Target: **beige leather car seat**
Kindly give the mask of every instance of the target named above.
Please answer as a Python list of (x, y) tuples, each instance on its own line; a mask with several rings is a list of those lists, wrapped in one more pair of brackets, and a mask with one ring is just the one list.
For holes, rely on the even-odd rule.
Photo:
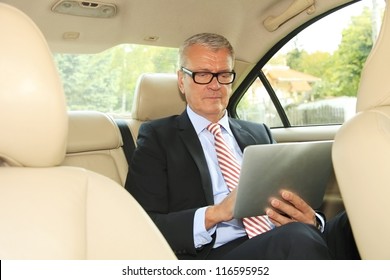
[(129, 120), (129, 126), (134, 140), (135, 142), (138, 136), (138, 131), (141, 124), (146, 121), (153, 120), (174, 115), (181, 114), (184, 110), (186, 106), (186, 102), (178, 87), (177, 74), (153, 73), (144, 73), (139, 78), (137, 82), (131, 115), (131, 120)]
[(390, 209), (389, 199), (390, 195), (390, 79), (389, 71), (390, 59), (390, 10), (387, 4), (380, 34), (367, 60), (362, 73), (359, 91), (357, 97), (357, 114), (343, 125), (336, 135), (333, 150), (333, 158), (336, 175), (344, 202), (351, 224), (359, 251), (363, 259), (390, 259), (390, 225), (389, 221)]
[(58, 75), (45, 39), (34, 23), (20, 11), (10, 6), (0, 3), (0, 30), (2, 40), (0, 47), (0, 132), (0, 259), (176, 259), (167, 243), (152, 221), (126, 190), (110, 179), (87, 170), (75, 167), (58, 166), (64, 159), (66, 146), (68, 122), (64, 95)]
[(68, 111), (69, 121), (69, 125), (68, 138), (65, 158), (61, 165), (82, 167), (106, 176), (124, 186), (128, 169), (128, 164), (122, 148), (122, 137), (115, 121), (107, 114), (94, 111)]

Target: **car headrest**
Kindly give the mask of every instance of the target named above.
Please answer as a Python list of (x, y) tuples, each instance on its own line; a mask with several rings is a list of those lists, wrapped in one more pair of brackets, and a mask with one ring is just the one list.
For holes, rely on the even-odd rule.
[(384, 16), (380, 32), (377, 40), (367, 59), (362, 72), (359, 90), (357, 96), (357, 112), (363, 111), (380, 106), (390, 105), (390, 81), (389, 76), (390, 54), (390, 14), (390, 8), (386, 5)]
[(68, 136), (67, 153), (87, 152), (90, 151), (105, 150), (116, 149), (122, 146), (122, 138), (118, 127), (114, 121), (109, 115), (95, 111), (68, 111), (69, 119), (69, 127)]
[(0, 3), (0, 35), (1, 39), (0, 50), (0, 110), (1, 114), (0, 123), (0, 165), (39, 167), (55, 166), (61, 163), (65, 155), (67, 132), (67, 121), (66, 104), (61, 82), (49, 48), (46, 41), (38, 27), (23, 13), (14, 7)]
[(177, 76), (176, 74), (148, 73), (144, 73), (139, 78), (137, 82), (132, 110), (132, 118), (141, 121), (145, 121), (152, 120), (168, 116), (180, 114), (184, 111), (186, 104), (185, 100), (178, 87)]

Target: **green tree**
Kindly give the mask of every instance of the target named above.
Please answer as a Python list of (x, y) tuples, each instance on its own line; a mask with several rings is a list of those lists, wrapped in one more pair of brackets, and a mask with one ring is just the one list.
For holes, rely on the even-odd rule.
[(361, 71), (373, 44), (372, 37), (372, 29), (371, 10), (366, 7), (360, 15), (351, 18), (351, 22), (349, 26), (342, 31), (342, 40), (337, 50), (332, 54), (325, 52), (315, 52), (310, 54), (296, 46), (295, 48), (286, 55), (286, 62), (289, 67), (295, 70), (321, 78), (320, 82), (314, 84), (313, 93), (315, 97), (338, 96), (356, 96), (360, 79)]
[(371, 9), (365, 8), (361, 14), (351, 18), (351, 24), (342, 33), (342, 40), (338, 48), (335, 52), (332, 58), (334, 72), (330, 75), (329, 80), (334, 86), (333, 91), (336, 96), (356, 96), (360, 79), (361, 72), (368, 55), (373, 47), (372, 32)]
[(178, 49), (163, 48), (138, 45), (119, 45), (98, 54), (84, 54), (80, 55), (70, 54), (55, 54), (55, 57), (61, 77), (62, 77), (69, 110), (96, 110), (106, 112), (120, 113), (129, 112), (131, 108), (135, 89), (138, 77), (145, 72), (175, 72), (178, 53)]
[(297, 47), (296, 47), (288, 53), (286, 57), (286, 62), (288, 66), (292, 69), (299, 71), (303, 71), (306, 70), (302, 68), (302, 60), (306, 57), (307, 53), (306, 51), (302, 50), (301, 50)]
[(318, 51), (310, 54), (306, 51), (296, 48), (287, 54), (286, 62), (288, 66), (292, 69), (320, 78), (321, 80), (313, 84), (313, 96), (316, 98), (322, 98), (329, 95), (332, 91), (328, 91), (330, 69), (332, 69), (332, 55), (327, 52)]
[(91, 55), (73, 55), (57, 54), (55, 56), (60, 74), (62, 78), (64, 86), (64, 90), (67, 98), (67, 102), (69, 110), (93, 110), (110, 111), (117, 105), (118, 99), (110, 93), (117, 91), (116, 79), (115, 75), (110, 75), (110, 69), (108, 61), (110, 60), (110, 55), (101, 55), (97, 56)]

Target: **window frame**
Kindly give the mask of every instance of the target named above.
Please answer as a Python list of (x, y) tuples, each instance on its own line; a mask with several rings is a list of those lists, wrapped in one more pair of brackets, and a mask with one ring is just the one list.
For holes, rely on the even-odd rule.
[[(336, 7), (308, 21), (291, 32), (274, 45), (256, 64), (234, 91), (229, 101), (227, 108), (229, 116), (238, 119), (237, 108), (241, 100), (252, 84), (253, 84), (258, 77), (263, 84), (278, 114), (283, 126), (281, 127), (272, 127), (275, 128), (281, 128), (302, 127), (298, 125), (292, 125), (283, 107), (272, 86), (271, 86), (262, 69), (275, 54), (296, 36), (305, 29), (320, 20), (342, 9), (361, 1), (362, 0), (356, 0)], [(303, 125), (303, 127), (317, 126), (336, 125), (334, 124), (319, 124), (311, 125)]]

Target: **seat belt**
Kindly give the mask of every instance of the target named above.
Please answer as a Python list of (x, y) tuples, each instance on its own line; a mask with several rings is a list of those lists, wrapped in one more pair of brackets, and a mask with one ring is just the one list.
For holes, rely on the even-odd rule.
[(121, 133), (123, 143), (123, 147), (126, 159), (128, 163), (128, 165), (130, 165), (132, 156), (135, 149), (135, 143), (134, 143), (132, 135), (128, 125), (127, 122), (121, 119), (115, 119), (115, 121)]

